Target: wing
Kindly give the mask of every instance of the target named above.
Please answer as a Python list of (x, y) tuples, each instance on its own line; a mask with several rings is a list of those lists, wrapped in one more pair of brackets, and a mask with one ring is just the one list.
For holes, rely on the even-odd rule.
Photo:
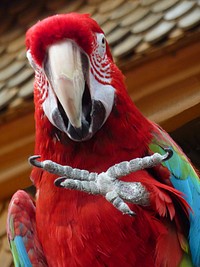
[(184, 197), (192, 209), (189, 213), (190, 213), (189, 217), (190, 222), (189, 239), (190, 248), (193, 260), (195, 266), (200, 266), (200, 204), (200, 180), (197, 173), (189, 160), (186, 156), (181, 149), (164, 130), (159, 127), (160, 126), (155, 125), (153, 133), (153, 138), (152, 142), (149, 147), (152, 152), (158, 152), (162, 154), (164, 153), (163, 150), (164, 147), (170, 147), (173, 152), (172, 158), (164, 162), (163, 161), (163, 166), (169, 170), (170, 174), (170, 180), (173, 186), (178, 190), (182, 192)]
[(46, 261), (43, 254), (41, 246), (39, 242), (36, 234), (35, 215), (35, 206), (33, 201), (29, 195), (25, 191), (19, 190), (14, 195), (12, 198), (9, 206), (7, 222), (7, 232), (10, 245), (13, 256), (15, 267), (43, 267), (47, 266)]

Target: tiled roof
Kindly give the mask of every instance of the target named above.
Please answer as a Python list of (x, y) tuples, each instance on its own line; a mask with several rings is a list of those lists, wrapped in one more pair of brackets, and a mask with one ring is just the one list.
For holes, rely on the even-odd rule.
[(33, 72), (28, 65), (25, 55), (24, 37), (26, 29), (39, 19), (57, 13), (64, 13), (74, 11), (84, 13), (90, 13), (94, 17), (104, 30), (116, 61), (118, 65), (125, 69), (138, 62), (148, 59), (151, 54), (176, 44), (181, 44), (186, 43), (195, 38), (200, 37), (199, 27), (200, 23), (200, 0), (142, 0), (138, 1), (110, 0), (105, 1), (97, 0), (91, 0), (85, 1), (81, 0), (69, 1), (64, 0), (42, 1), (21, 0), (9, 1), (4, 0), (1, 4), (0, 19), (1, 22), (0, 33), (0, 122), (4, 121), (10, 116), (16, 116), (21, 108), (33, 109), (32, 104)]

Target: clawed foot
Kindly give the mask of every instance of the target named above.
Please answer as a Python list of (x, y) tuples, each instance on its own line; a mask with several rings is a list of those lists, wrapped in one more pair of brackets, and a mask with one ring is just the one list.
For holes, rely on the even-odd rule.
[(128, 214), (134, 216), (135, 214), (129, 207), (125, 202), (126, 201), (135, 204), (145, 206), (149, 205), (149, 193), (143, 185), (139, 182), (122, 182), (119, 178), (140, 170), (153, 167), (159, 164), (164, 161), (168, 160), (172, 155), (172, 151), (166, 147), (165, 150), (166, 154), (162, 155), (158, 153), (142, 158), (137, 158), (130, 161), (125, 161), (115, 165), (111, 167), (105, 172), (99, 174), (94, 172), (89, 172), (86, 170), (82, 170), (70, 167), (71, 166), (63, 166), (54, 162), (47, 160), (41, 162), (37, 160), (41, 156), (33, 156), (29, 158), (29, 162), (34, 166), (45, 170), (49, 172), (57, 175), (62, 177), (55, 180), (55, 185), (59, 187), (76, 190), (83, 191), (92, 194), (99, 194), (103, 196), (119, 210), (124, 214)]

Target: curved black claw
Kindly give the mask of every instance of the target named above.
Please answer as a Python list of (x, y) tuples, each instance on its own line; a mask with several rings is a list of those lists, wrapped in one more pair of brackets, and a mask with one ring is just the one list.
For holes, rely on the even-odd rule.
[(131, 210), (131, 212), (127, 213), (126, 214), (132, 217), (135, 217), (137, 214)]
[(41, 156), (39, 155), (33, 155), (35, 156), (30, 156), (28, 159), (29, 163), (33, 166), (40, 168), (42, 168), (42, 163), (36, 160), (39, 158), (41, 158)]
[(173, 155), (173, 150), (172, 149), (168, 147), (169, 148), (165, 147), (167, 148), (161, 147), (166, 153), (167, 155), (165, 156), (167, 157), (162, 160), (164, 161), (169, 160)]
[(67, 179), (65, 178), (67, 177), (61, 177), (57, 178), (54, 182), (55, 186), (60, 187), (64, 187), (60, 184)]

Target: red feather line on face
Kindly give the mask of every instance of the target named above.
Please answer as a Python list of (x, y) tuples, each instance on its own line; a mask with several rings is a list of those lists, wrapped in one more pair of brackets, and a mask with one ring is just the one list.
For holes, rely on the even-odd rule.
[[(84, 14), (68, 13), (70, 14), (59, 15), (55, 15), (51, 17), (46, 18), (41, 23), (40, 21), (28, 30), (26, 36), (26, 44), (27, 48), (31, 50), (32, 55), (34, 59), (39, 66), (42, 66), (45, 56), (46, 50), (50, 45), (66, 38), (73, 40), (89, 55), (91, 54), (92, 50), (92, 44), (94, 37), (93, 33), (103, 33), (102, 29), (98, 25), (95, 20), (91, 19), (88, 14)], [(112, 59), (112, 57), (107, 43), (107, 52), (108, 56)]]

